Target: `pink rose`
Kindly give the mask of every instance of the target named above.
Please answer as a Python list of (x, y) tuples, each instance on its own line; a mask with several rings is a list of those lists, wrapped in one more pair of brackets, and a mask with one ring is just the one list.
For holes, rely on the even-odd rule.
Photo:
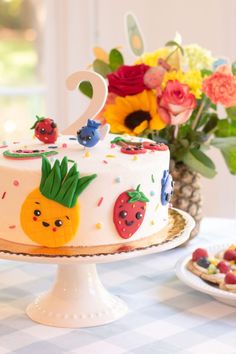
[(108, 87), (108, 91), (122, 97), (130, 95), (135, 95), (147, 89), (148, 89), (144, 83), (144, 75), (150, 67), (144, 64), (136, 65), (131, 66), (125, 65), (121, 66), (118, 70), (108, 75), (107, 76), (109, 84)]
[(232, 73), (230, 68), (226, 65), (222, 65), (210, 76), (206, 78), (203, 82), (203, 91), (210, 99), (215, 105), (219, 103), (226, 107), (236, 106), (236, 77)]
[(196, 107), (196, 100), (194, 95), (189, 92), (189, 85), (183, 84), (176, 80), (175, 81), (169, 80), (166, 86), (160, 97), (158, 99), (158, 112), (162, 120), (166, 123), (170, 125), (177, 125), (185, 123), (190, 117), (193, 111)]

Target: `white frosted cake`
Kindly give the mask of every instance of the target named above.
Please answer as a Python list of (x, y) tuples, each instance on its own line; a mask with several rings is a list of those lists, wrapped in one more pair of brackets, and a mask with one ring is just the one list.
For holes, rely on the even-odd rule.
[[(162, 144), (156, 144), (144, 139), (127, 137), (120, 138), (109, 133), (104, 140), (99, 142), (94, 148), (88, 149), (79, 144), (75, 136), (60, 136), (54, 144), (44, 144), (37, 140), (15, 142), (6, 146), (0, 146), (0, 238), (12, 242), (29, 245), (53, 247), (111, 245), (123, 243), (148, 237), (163, 229), (168, 223), (168, 209), (170, 196), (172, 192), (172, 180), (168, 172), (170, 155), (168, 147)], [(125, 144), (122, 139), (126, 140)]]

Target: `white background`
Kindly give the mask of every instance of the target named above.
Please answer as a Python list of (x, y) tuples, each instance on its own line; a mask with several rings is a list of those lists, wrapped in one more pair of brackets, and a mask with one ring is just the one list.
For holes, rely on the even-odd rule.
[[(47, 112), (58, 119), (60, 126), (65, 126), (79, 116), (87, 105), (87, 101), (77, 93), (67, 92), (64, 83), (66, 76), (72, 72), (86, 68), (93, 58), (92, 49), (95, 45), (99, 45), (108, 50), (115, 46), (122, 45), (127, 63), (131, 63), (134, 59), (127, 49), (127, 45), (124, 28), (124, 14), (128, 11), (135, 13), (139, 20), (146, 43), (146, 51), (151, 51), (162, 46), (168, 40), (173, 39), (176, 31), (181, 33), (184, 44), (196, 43), (211, 50), (214, 56), (225, 56), (236, 61), (236, 26), (235, 22), (236, 12), (236, 0), (144, 0), (140, 1), (134, 0), (47, 0), (46, 4), (47, 8), (47, 18), (45, 32), (45, 72), (47, 80)], [(208, 216), (236, 217), (236, 178), (229, 174), (220, 155), (217, 151), (211, 151), (211, 155), (217, 165), (218, 173), (217, 177), (212, 180), (202, 179), (204, 200), (204, 214)]]

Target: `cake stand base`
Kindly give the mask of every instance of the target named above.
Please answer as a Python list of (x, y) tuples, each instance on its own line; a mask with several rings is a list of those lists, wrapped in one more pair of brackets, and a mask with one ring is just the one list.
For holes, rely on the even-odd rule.
[(45, 325), (60, 327), (65, 327), (74, 328), (95, 326), (105, 324), (116, 320), (125, 315), (128, 310), (127, 305), (119, 298), (111, 294), (105, 289), (100, 280), (97, 273), (95, 264), (74, 264), (72, 265), (58, 265), (58, 270), (56, 280), (52, 289), (48, 292), (40, 296), (32, 303), (27, 308), (26, 313), (32, 320)]

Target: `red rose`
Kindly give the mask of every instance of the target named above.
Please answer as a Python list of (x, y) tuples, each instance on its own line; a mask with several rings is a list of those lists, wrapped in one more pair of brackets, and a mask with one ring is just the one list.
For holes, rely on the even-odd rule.
[(130, 95), (135, 95), (141, 92), (146, 89), (148, 89), (144, 83), (144, 75), (150, 67), (144, 64), (136, 65), (131, 66), (125, 65), (121, 66), (118, 70), (108, 75), (107, 76), (109, 84), (108, 87), (108, 91), (122, 97)]
[(171, 80), (167, 82), (167, 85), (161, 95), (158, 99), (158, 112), (162, 120), (167, 124), (176, 125), (185, 123), (190, 117), (193, 111), (196, 107), (196, 100), (194, 95), (189, 92), (189, 85), (183, 84), (176, 80), (174, 81)]

